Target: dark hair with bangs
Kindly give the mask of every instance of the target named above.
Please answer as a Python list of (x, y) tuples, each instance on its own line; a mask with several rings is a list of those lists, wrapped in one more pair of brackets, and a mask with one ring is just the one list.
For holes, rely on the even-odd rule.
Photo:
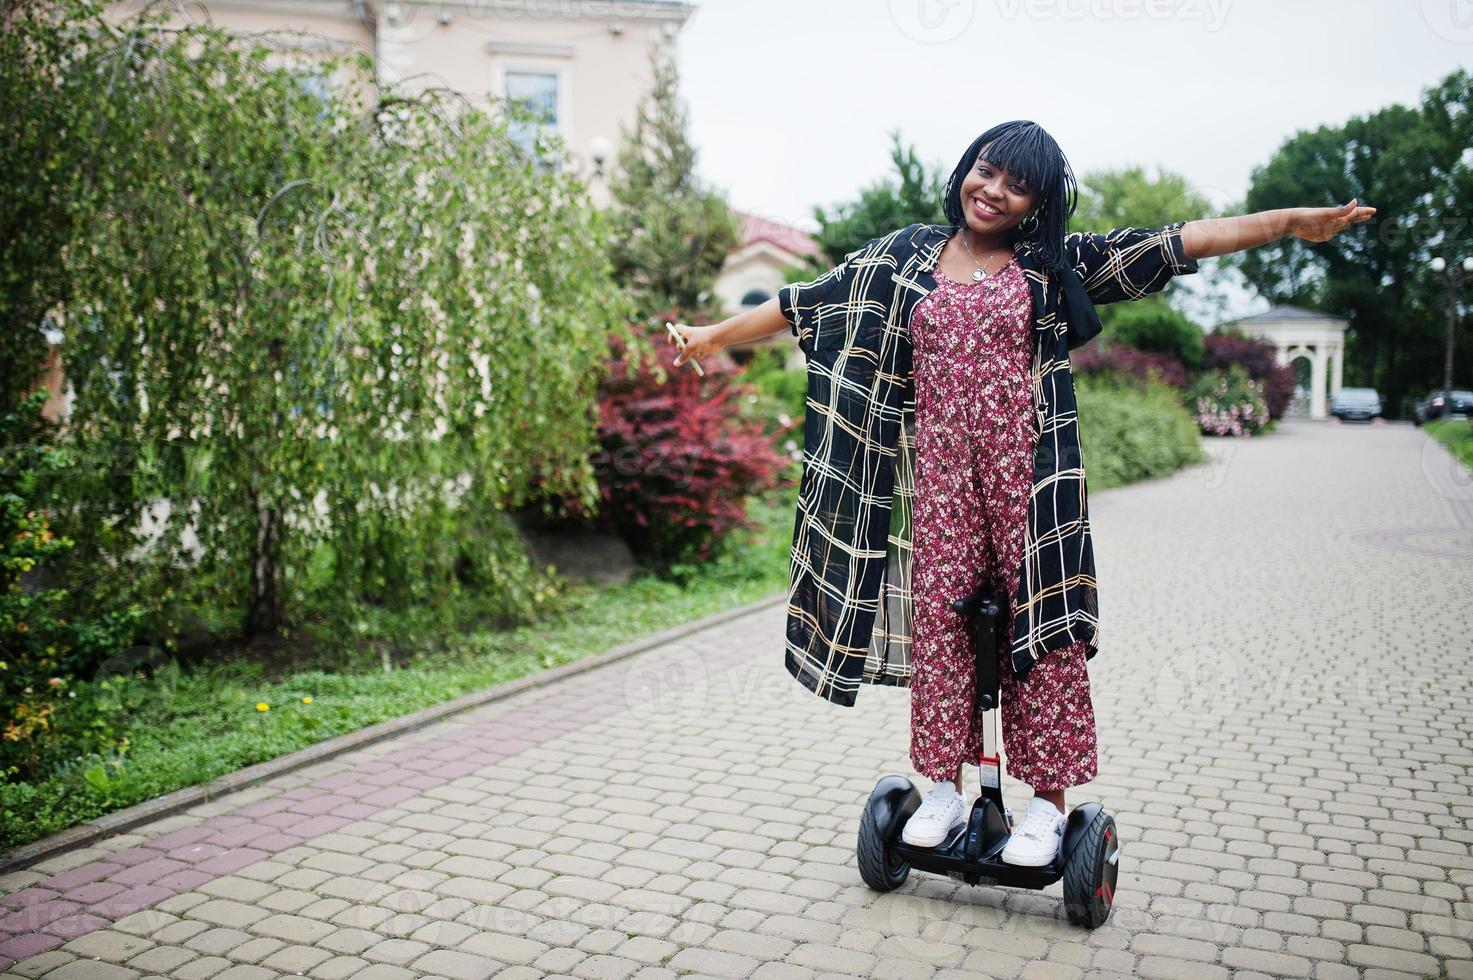
[(1036, 220), (1028, 219), (1008, 231), (1010, 244), (1028, 240), (1040, 253), (1044, 267), (1057, 272), (1063, 269), (1063, 242), (1068, 220), (1077, 207), (1078, 195), (1076, 180), (1069, 163), (1055, 140), (1040, 126), (1029, 120), (1012, 120), (992, 127), (976, 138), (963, 154), (945, 186), (944, 215), (952, 225), (959, 227), (966, 225), (960, 187), (985, 147), (987, 161), (1023, 181), (1037, 193)]

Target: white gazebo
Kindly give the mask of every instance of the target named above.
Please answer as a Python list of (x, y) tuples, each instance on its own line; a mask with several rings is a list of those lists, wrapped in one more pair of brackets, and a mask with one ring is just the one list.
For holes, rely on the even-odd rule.
[(1276, 346), (1278, 364), (1288, 365), (1303, 357), (1309, 365), (1310, 389), (1309, 415), (1313, 418), (1325, 418), (1328, 414), (1328, 402), (1342, 387), (1344, 347), (1344, 334), (1348, 323), (1345, 319), (1298, 307), (1286, 305), (1275, 305), (1266, 312), (1225, 323), (1219, 326), (1240, 328), (1245, 334), (1271, 342)]

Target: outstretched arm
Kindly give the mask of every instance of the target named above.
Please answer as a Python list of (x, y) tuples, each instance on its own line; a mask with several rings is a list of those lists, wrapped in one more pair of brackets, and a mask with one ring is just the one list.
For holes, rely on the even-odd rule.
[(1371, 206), (1359, 206), (1356, 199), (1342, 206), (1319, 208), (1310, 207), (1277, 209), (1230, 217), (1188, 220), (1181, 229), (1182, 245), (1187, 256), (1194, 259), (1222, 255), (1266, 244), (1289, 234), (1313, 242), (1326, 241), (1351, 224), (1361, 223), (1373, 216), (1377, 209)]
[(1064, 238), (1066, 259), (1079, 276), (1090, 299), (1097, 304), (1140, 299), (1163, 288), (1172, 277), (1197, 272), (1199, 258), (1221, 255), (1265, 244), (1289, 234), (1314, 242), (1324, 242), (1350, 224), (1364, 222), (1374, 215), (1376, 208), (1358, 205), (1355, 199), (1343, 206), (1326, 208), (1307, 207), (1272, 210), (1230, 217), (1175, 221), (1161, 227), (1115, 227), (1106, 232), (1070, 232)]
[[(672, 366), (679, 367), (687, 361), (712, 355), (729, 345), (761, 339), (788, 328), (797, 338), (797, 345), (805, 356), (811, 356), (817, 343), (828, 345), (844, 341), (848, 318), (841, 314), (845, 306), (869, 302), (863, 291), (875, 275), (866, 268), (874, 268), (887, 245), (913, 225), (875, 238), (847, 254), (844, 262), (810, 281), (786, 284), (771, 298), (756, 307), (742, 312), (713, 325), (701, 327), (675, 323), (675, 329), (687, 340), (687, 348), (673, 359)], [(884, 272), (883, 284), (891, 281), (888, 272)], [(824, 336), (817, 337), (819, 328), (824, 327)], [(675, 347), (675, 340), (667, 336), (668, 343)]]

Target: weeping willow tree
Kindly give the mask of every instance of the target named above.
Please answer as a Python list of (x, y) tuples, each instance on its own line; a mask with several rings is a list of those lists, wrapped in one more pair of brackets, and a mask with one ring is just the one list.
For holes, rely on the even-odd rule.
[[(33, 91), (4, 95), (66, 122), (40, 167), (6, 179), (53, 184), (47, 197), (68, 202), (54, 310), (64, 326), (63, 361), (75, 397), (60, 447), (79, 461), (53, 489), (57, 513), (77, 543), (75, 575), (212, 605), (248, 638), (286, 631), (312, 609), (351, 629), (363, 604), (432, 606), (475, 584), (483, 587), (488, 614), (518, 619), (532, 612), (548, 583), (529, 563), (505, 514), (539, 490), (598, 502), (590, 458), (596, 446), (596, 391), (612, 335), (630, 319), (600, 246), (607, 232), (574, 177), (543, 162), (564, 152), (554, 139), (524, 153), (507, 135), (515, 107), (477, 108), (448, 93), (376, 91), (366, 58), (321, 51), (304, 36), (237, 37), (160, 12), (112, 24), (89, 1), (71, 0), (18, 14), (9, 31), (29, 32), (52, 60), (36, 69)], [(34, 304), (4, 311), (8, 329), (33, 329)]]

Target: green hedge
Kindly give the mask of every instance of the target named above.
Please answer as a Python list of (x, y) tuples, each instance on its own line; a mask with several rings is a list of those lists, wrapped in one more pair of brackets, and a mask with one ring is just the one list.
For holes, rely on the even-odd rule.
[(1170, 386), (1154, 383), (1142, 387), (1098, 377), (1076, 379), (1083, 456), (1090, 490), (1095, 491), (1170, 474), (1182, 466), (1205, 461), (1196, 423), (1181, 403), (1179, 394)]

